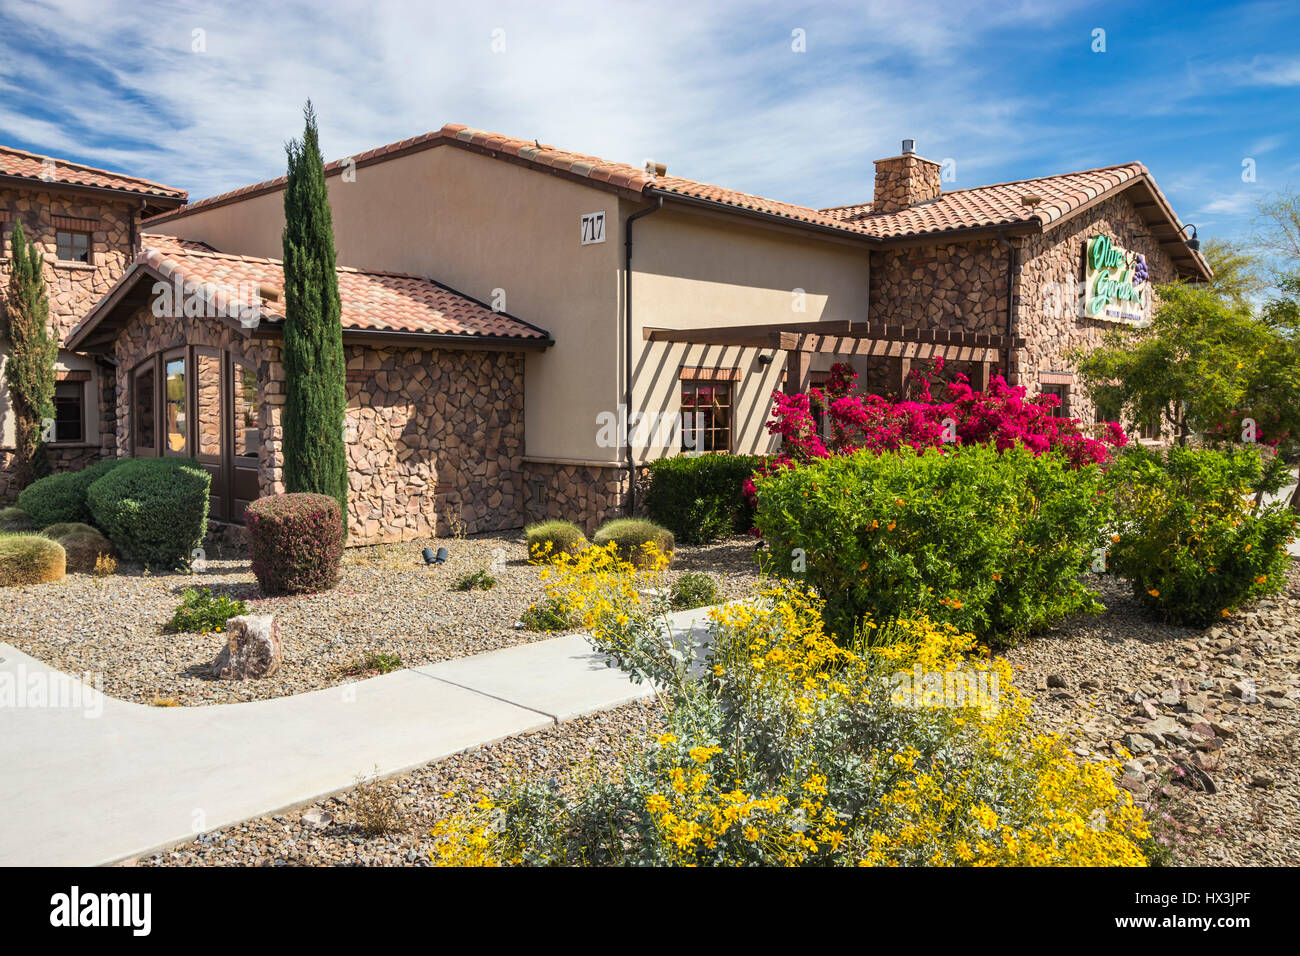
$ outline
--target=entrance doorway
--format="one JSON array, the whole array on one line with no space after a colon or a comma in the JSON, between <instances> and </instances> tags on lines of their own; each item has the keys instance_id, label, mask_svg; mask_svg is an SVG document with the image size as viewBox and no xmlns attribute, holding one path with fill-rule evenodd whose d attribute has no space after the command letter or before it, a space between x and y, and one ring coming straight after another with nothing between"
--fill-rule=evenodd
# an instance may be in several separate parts
<instances>
[{"instance_id":1,"label":"entrance doorway","mask_svg":"<svg viewBox=\"0 0 1300 956\"><path fill-rule=\"evenodd\" d=\"M188 346L159 353L136 366L131 375L131 454L136 457L174 456L195 458L211 475L210 515L211 519L242 524L244 508L259 495L258 469L260 445L260 398L256 368L225 350L199 346Z\"/></svg>"}]
</instances>

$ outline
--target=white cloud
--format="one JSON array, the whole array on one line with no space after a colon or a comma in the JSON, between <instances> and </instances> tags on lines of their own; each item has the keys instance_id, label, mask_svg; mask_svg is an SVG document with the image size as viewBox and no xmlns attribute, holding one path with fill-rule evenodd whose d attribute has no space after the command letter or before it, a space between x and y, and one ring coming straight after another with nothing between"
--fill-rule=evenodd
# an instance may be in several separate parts
<instances>
[{"instance_id":1,"label":"white cloud","mask_svg":"<svg viewBox=\"0 0 1300 956\"><path fill-rule=\"evenodd\" d=\"M1068 13L1051 4L973 5L956 9L929 2L804 7L785 13L740 2L584 4L570 2L428 6L380 2L332 4L246 2L213 7L72 0L6 0L6 14L32 32L34 43L0 35L0 85L40 92L0 98L0 131L57 155L72 154L207 195L283 172L283 141L301 130L301 105L309 95L318 107L326 156L340 157L458 122L637 164L649 157L667 163L672 173L816 206L866 199L872 190L872 159L897 153L900 138L915 137L924 155L957 159L961 185L971 185L1018 140L1045 160L1066 133L1025 127L1023 102L988 89L999 67L980 54L982 39L1010 25L1033 28ZM806 30L807 53L791 51L791 30ZM193 52L194 30L204 30L205 52ZM504 30L505 52L491 49L496 29Z\"/></svg>"}]
</instances>

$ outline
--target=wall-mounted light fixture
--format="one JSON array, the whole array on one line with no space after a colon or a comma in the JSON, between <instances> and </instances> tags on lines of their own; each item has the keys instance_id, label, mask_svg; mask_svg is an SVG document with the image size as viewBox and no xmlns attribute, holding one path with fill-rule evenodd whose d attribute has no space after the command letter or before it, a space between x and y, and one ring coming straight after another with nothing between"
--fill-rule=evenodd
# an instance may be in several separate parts
<instances>
[{"instance_id":1,"label":"wall-mounted light fixture","mask_svg":"<svg viewBox=\"0 0 1300 956\"><path fill-rule=\"evenodd\" d=\"M1191 238L1187 240L1187 246L1193 251L1198 251L1200 247L1199 239L1197 233L1197 229L1195 225L1189 223L1180 228L1177 234L1181 237L1186 229L1191 228L1192 232Z\"/></svg>"},{"instance_id":2,"label":"wall-mounted light fixture","mask_svg":"<svg viewBox=\"0 0 1300 956\"><path fill-rule=\"evenodd\" d=\"M764 366L770 366L774 360L774 356L769 354L759 354L757 358L759 365Z\"/></svg>"}]
</instances>

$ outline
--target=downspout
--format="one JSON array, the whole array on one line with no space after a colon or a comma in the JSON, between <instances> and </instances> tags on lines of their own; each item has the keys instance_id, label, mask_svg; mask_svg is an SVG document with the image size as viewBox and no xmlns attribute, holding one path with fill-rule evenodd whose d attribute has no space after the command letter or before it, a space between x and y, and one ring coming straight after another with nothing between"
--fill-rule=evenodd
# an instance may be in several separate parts
<instances>
[{"instance_id":1,"label":"downspout","mask_svg":"<svg viewBox=\"0 0 1300 956\"><path fill-rule=\"evenodd\" d=\"M632 446L630 420L632 412L633 392L632 378L633 368L633 337L632 275L633 223L638 219L661 210L663 206L663 196L657 196L654 205L629 215L625 224L625 388L624 404L625 414L625 453L627 460L629 487L628 515L636 514L636 466Z\"/></svg>"},{"instance_id":2,"label":"downspout","mask_svg":"<svg viewBox=\"0 0 1300 956\"><path fill-rule=\"evenodd\" d=\"M1006 239L1003 232L999 230L996 235L998 243L1008 250L1008 300L1006 320L1006 342L1003 372L1005 380L1010 384L1010 368L1012 356L1014 321L1014 279L1017 263L1017 247Z\"/></svg>"}]
</instances>

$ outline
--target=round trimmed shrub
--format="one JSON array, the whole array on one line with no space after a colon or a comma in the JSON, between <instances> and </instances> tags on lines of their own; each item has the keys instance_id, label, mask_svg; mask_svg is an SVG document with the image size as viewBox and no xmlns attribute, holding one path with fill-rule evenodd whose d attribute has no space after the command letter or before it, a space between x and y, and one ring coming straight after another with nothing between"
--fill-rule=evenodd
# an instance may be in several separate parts
<instances>
[{"instance_id":1,"label":"round trimmed shrub","mask_svg":"<svg viewBox=\"0 0 1300 956\"><path fill-rule=\"evenodd\" d=\"M643 546L652 542L661 554L671 559L675 546L675 538L671 531L649 520L636 518L623 518L610 521L596 531L592 543L598 547L606 547L611 541L615 544L618 557L638 567L648 567L652 563Z\"/></svg>"},{"instance_id":2,"label":"round trimmed shrub","mask_svg":"<svg viewBox=\"0 0 1300 956\"><path fill-rule=\"evenodd\" d=\"M82 523L65 523L47 527L41 534L56 541L64 548L66 555L66 570L70 573L90 573L95 570L97 561L101 554L116 558L117 550L108 539L92 526Z\"/></svg>"},{"instance_id":3,"label":"round trimmed shrub","mask_svg":"<svg viewBox=\"0 0 1300 956\"><path fill-rule=\"evenodd\" d=\"M15 586L44 583L63 579L66 569L66 556L63 547L53 540L40 535L25 534L0 536L0 586Z\"/></svg>"},{"instance_id":4,"label":"round trimmed shrub","mask_svg":"<svg viewBox=\"0 0 1300 956\"><path fill-rule=\"evenodd\" d=\"M194 459L163 457L122 460L92 484L87 493L87 501L94 521L126 558L166 569L188 567L193 551L199 547L206 533L211 475Z\"/></svg>"},{"instance_id":5,"label":"round trimmed shrub","mask_svg":"<svg viewBox=\"0 0 1300 956\"><path fill-rule=\"evenodd\" d=\"M327 590L337 585L344 543L341 509L333 497L313 493L292 493L263 497L250 504L244 512L252 569L264 594L296 594Z\"/></svg>"},{"instance_id":6,"label":"round trimmed shrub","mask_svg":"<svg viewBox=\"0 0 1300 956\"><path fill-rule=\"evenodd\" d=\"M529 558L534 561L548 560L562 553L577 554L588 545L586 535L579 526L571 522L558 519L551 519L532 524L524 528Z\"/></svg>"},{"instance_id":7,"label":"round trimmed shrub","mask_svg":"<svg viewBox=\"0 0 1300 956\"><path fill-rule=\"evenodd\" d=\"M43 528L56 523L89 522L93 519L87 500L89 486L117 467L124 459L104 459L78 471L60 472L35 481L18 495L18 505L26 514L34 527Z\"/></svg>"},{"instance_id":8,"label":"round trimmed shrub","mask_svg":"<svg viewBox=\"0 0 1300 956\"><path fill-rule=\"evenodd\" d=\"M0 531L18 531L30 529L32 525L28 514L17 506L0 507Z\"/></svg>"}]
</instances>

